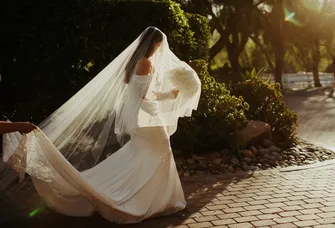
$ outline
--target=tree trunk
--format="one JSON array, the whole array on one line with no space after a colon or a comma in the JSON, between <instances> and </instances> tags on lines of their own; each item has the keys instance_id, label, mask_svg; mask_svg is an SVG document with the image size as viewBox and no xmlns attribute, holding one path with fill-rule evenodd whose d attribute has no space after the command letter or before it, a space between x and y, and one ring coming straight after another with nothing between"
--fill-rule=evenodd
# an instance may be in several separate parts
<instances>
[{"instance_id":1,"label":"tree trunk","mask_svg":"<svg viewBox=\"0 0 335 228\"><path fill-rule=\"evenodd\" d=\"M274 72L274 66L271 59L270 55L266 49L262 44L259 39L255 36L252 36L250 37L258 47L265 57L266 60L270 69L270 70Z\"/></svg>"},{"instance_id":2,"label":"tree trunk","mask_svg":"<svg viewBox=\"0 0 335 228\"><path fill-rule=\"evenodd\" d=\"M314 85L316 87L322 87L322 86L320 82L319 74L318 65L313 65L313 68L312 73L313 71Z\"/></svg>"},{"instance_id":3,"label":"tree trunk","mask_svg":"<svg viewBox=\"0 0 335 228\"><path fill-rule=\"evenodd\" d=\"M242 77L242 69L239 61L239 57L240 55L237 49L233 47L227 48L228 56L229 61L231 66L234 77L234 82L239 82Z\"/></svg>"},{"instance_id":4,"label":"tree trunk","mask_svg":"<svg viewBox=\"0 0 335 228\"><path fill-rule=\"evenodd\" d=\"M218 40L210 50L209 53L209 62L210 62L214 59L216 55L222 51L225 46L225 40L224 40L225 38L221 36L219 40Z\"/></svg>"},{"instance_id":5,"label":"tree trunk","mask_svg":"<svg viewBox=\"0 0 335 228\"><path fill-rule=\"evenodd\" d=\"M273 30L274 34L276 34L273 38L272 45L273 43L275 54L275 61L276 63L274 72L274 76L275 82L279 83L282 88L282 76L284 69L285 47L285 43L284 28L283 28L285 20L285 15L283 9L284 7L283 0L278 0L274 8L275 18L275 23L273 27L275 29Z\"/></svg>"},{"instance_id":6,"label":"tree trunk","mask_svg":"<svg viewBox=\"0 0 335 228\"><path fill-rule=\"evenodd\" d=\"M285 52L284 47L280 47L284 45L280 45L277 49L276 51L276 55L275 62L276 62L274 72L274 76L275 82L280 84L282 87L282 76L284 69L284 62Z\"/></svg>"},{"instance_id":7,"label":"tree trunk","mask_svg":"<svg viewBox=\"0 0 335 228\"><path fill-rule=\"evenodd\" d=\"M313 62L312 67L314 82L314 86L317 87L322 87L321 82L320 84L319 71L319 64L321 59L320 48L320 42L318 38L317 38L313 40L312 53Z\"/></svg>"}]
</instances>

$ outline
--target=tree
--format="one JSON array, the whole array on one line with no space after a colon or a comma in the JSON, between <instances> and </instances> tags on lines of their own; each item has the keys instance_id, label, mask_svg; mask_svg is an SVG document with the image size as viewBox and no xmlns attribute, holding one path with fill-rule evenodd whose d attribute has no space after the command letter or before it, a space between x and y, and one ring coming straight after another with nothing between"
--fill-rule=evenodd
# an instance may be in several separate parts
<instances>
[{"instance_id":1,"label":"tree","mask_svg":"<svg viewBox=\"0 0 335 228\"><path fill-rule=\"evenodd\" d=\"M251 38L264 54L270 68L273 71L274 75L275 82L282 84L282 75L284 68L284 63L286 50L286 46L285 25L286 27L284 8L284 0L271 0L259 3L258 11L259 9L258 19L261 25L261 30L255 30L251 36ZM270 56L271 51L273 53L273 57ZM271 60L274 59L274 61Z\"/></svg>"},{"instance_id":2,"label":"tree","mask_svg":"<svg viewBox=\"0 0 335 228\"><path fill-rule=\"evenodd\" d=\"M290 38L291 48L304 67L306 71L310 70L313 72L314 82L314 87L321 87L319 75L319 66L321 59L321 45L322 41L326 38L328 33L327 28L325 21L327 8L329 7L329 1L326 0L321 2L315 1L312 7L306 7L306 5L302 4L302 1L297 1L293 6L297 16L300 26L296 26L292 29Z\"/></svg>"},{"instance_id":3,"label":"tree","mask_svg":"<svg viewBox=\"0 0 335 228\"><path fill-rule=\"evenodd\" d=\"M202 14L208 16L210 19L210 25L212 33L216 30L220 36L216 43L210 48L209 61L211 61L224 49L226 49L230 65L231 65L232 71L235 76L235 81L239 81L242 74L242 68L239 59L252 32L255 25L253 22L253 18L259 9L257 8L261 1L239 0L196 0L184 1L182 0L178 2L184 3L184 7L189 11Z\"/></svg>"},{"instance_id":4,"label":"tree","mask_svg":"<svg viewBox=\"0 0 335 228\"><path fill-rule=\"evenodd\" d=\"M323 44L327 50L328 56L332 61L332 69L334 76L334 81L335 79L335 27L334 23L335 17L335 7L334 0L324 0L326 1L324 9L324 28L325 30Z\"/></svg>"}]
</instances>

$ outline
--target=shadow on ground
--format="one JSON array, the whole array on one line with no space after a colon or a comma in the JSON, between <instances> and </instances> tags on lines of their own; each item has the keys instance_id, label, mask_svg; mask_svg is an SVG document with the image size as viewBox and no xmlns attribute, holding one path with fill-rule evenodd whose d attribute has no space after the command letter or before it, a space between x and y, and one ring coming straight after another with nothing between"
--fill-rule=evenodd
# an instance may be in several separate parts
<instances>
[{"instance_id":1,"label":"shadow on ground","mask_svg":"<svg viewBox=\"0 0 335 228\"><path fill-rule=\"evenodd\" d=\"M23 215L16 217L8 217L8 221L0 223L0 227L8 228L15 227L39 227L58 228L63 226L70 227L78 227L82 228L95 227L120 227L143 228L159 228L170 227L186 223L189 218L197 217L202 213L206 214L206 207L212 207L211 209L222 206L217 199L226 197L222 193L229 185L236 183L252 176L252 173L239 173L239 174L204 176L198 176L185 178L181 179L188 205L186 209L175 214L146 220L138 224L130 225L117 225L106 220L97 213L90 217L85 218L67 217L44 207L37 195L30 182L26 182L25 189L20 191L21 197L15 197L14 193L1 194L0 205L0 213L1 217L6 216L17 215L23 211ZM42 209L34 215L34 206ZM25 207L26 202L29 197L31 202ZM34 216L29 217L29 214Z\"/></svg>"}]
</instances>

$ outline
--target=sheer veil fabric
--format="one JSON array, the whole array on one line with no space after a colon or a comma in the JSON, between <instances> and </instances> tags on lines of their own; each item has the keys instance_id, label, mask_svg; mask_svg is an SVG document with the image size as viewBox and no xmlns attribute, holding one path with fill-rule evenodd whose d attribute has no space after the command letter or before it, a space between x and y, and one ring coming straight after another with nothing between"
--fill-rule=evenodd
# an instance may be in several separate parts
<instances>
[{"instance_id":1,"label":"sheer veil fabric","mask_svg":"<svg viewBox=\"0 0 335 228\"><path fill-rule=\"evenodd\" d=\"M3 182L1 191L10 197L25 190L25 186L29 186L30 178L24 178L25 173L30 175L34 188L45 203L51 208L60 213L71 216L89 216L96 211L112 222L125 223L136 223L153 216L172 213L183 209L186 205L183 192L176 168L170 144L170 136L176 131L178 118L191 115L198 105L201 85L196 73L188 65L177 58L170 49L165 35L157 28L149 27L129 46L84 87L39 125L39 129L23 136L18 133L11 133L3 136L3 162L14 170L19 173L21 184L12 181L16 176L2 164L0 171ZM177 97L172 92L175 86L168 77L170 71L181 68L189 70L195 83L195 92L186 96L181 90ZM138 62L144 58L149 59L152 71L146 75L137 75Z\"/></svg>"}]
</instances>

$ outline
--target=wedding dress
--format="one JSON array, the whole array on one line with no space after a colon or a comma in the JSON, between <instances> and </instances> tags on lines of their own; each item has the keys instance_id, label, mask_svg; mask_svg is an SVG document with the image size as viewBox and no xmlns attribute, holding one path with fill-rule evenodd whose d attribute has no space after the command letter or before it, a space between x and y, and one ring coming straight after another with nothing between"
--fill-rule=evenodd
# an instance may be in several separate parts
<instances>
[{"instance_id":1,"label":"wedding dress","mask_svg":"<svg viewBox=\"0 0 335 228\"><path fill-rule=\"evenodd\" d=\"M126 87L122 86L111 90L109 84L101 78L97 82L104 88L109 88L108 92L96 91L90 101L78 112L78 99L74 99L76 106L71 110L66 104L54 114L36 130L21 137L16 132L4 136L4 156L3 160L19 173L22 181L25 172L31 176L34 186L39 195L48 206L54 210L65 215L82 217L91 215L96 211L110 221L120 223L136 223L151 217L173 213L184 209L186 205L183 191L176 167L170 144L170 135L175 132L178 118L182 116L190 116L190 110L195 109L199 99L200 82L193 71L197 86L196 93L192 96L183 97L182 93L176 98L170 90L166 91L168 83L162 76L162 71L156 70L150 74L146 75L138 75L134 72ZM79 169L74 160L80 163L88 157L95 161L111 142L115 142L113 138L112 123L115 127L115 134L119 136L126 133L130 136L130 140L100 163ZM87 112L94 113L94 117L105 112L103 120L103 125L95 127L94 123L95 119L91 116L87 117ZM94 132L94 142L84 139L88 132ZM99 110L88 112L97 101L102 105ZM64 136L75 144L74 148L66 146ZM151 90L154 94L153 99L146 99ZM89 121L89 131L84 131ZM77 130L81 128L78 140ZM61 127L65 122L69 124L65 127ZM116 100L116 94L122 97ZM85 123L85 127L81 127L80 123ZM186 67L181 62L178 66ZM107 98L106 94L115 95ZM85 103L86 97L79 104ZM161 47L160 54L165 52ZM101 97L106 97L105 103ZM60 119L61 114L66 117ZM164 61L168 58L159 58ZM152 59L153 64L158 62ZM173 56L175 63L177 58ZM99 128L99 134L96 133Z\"/></svg>"}]
</instances>

